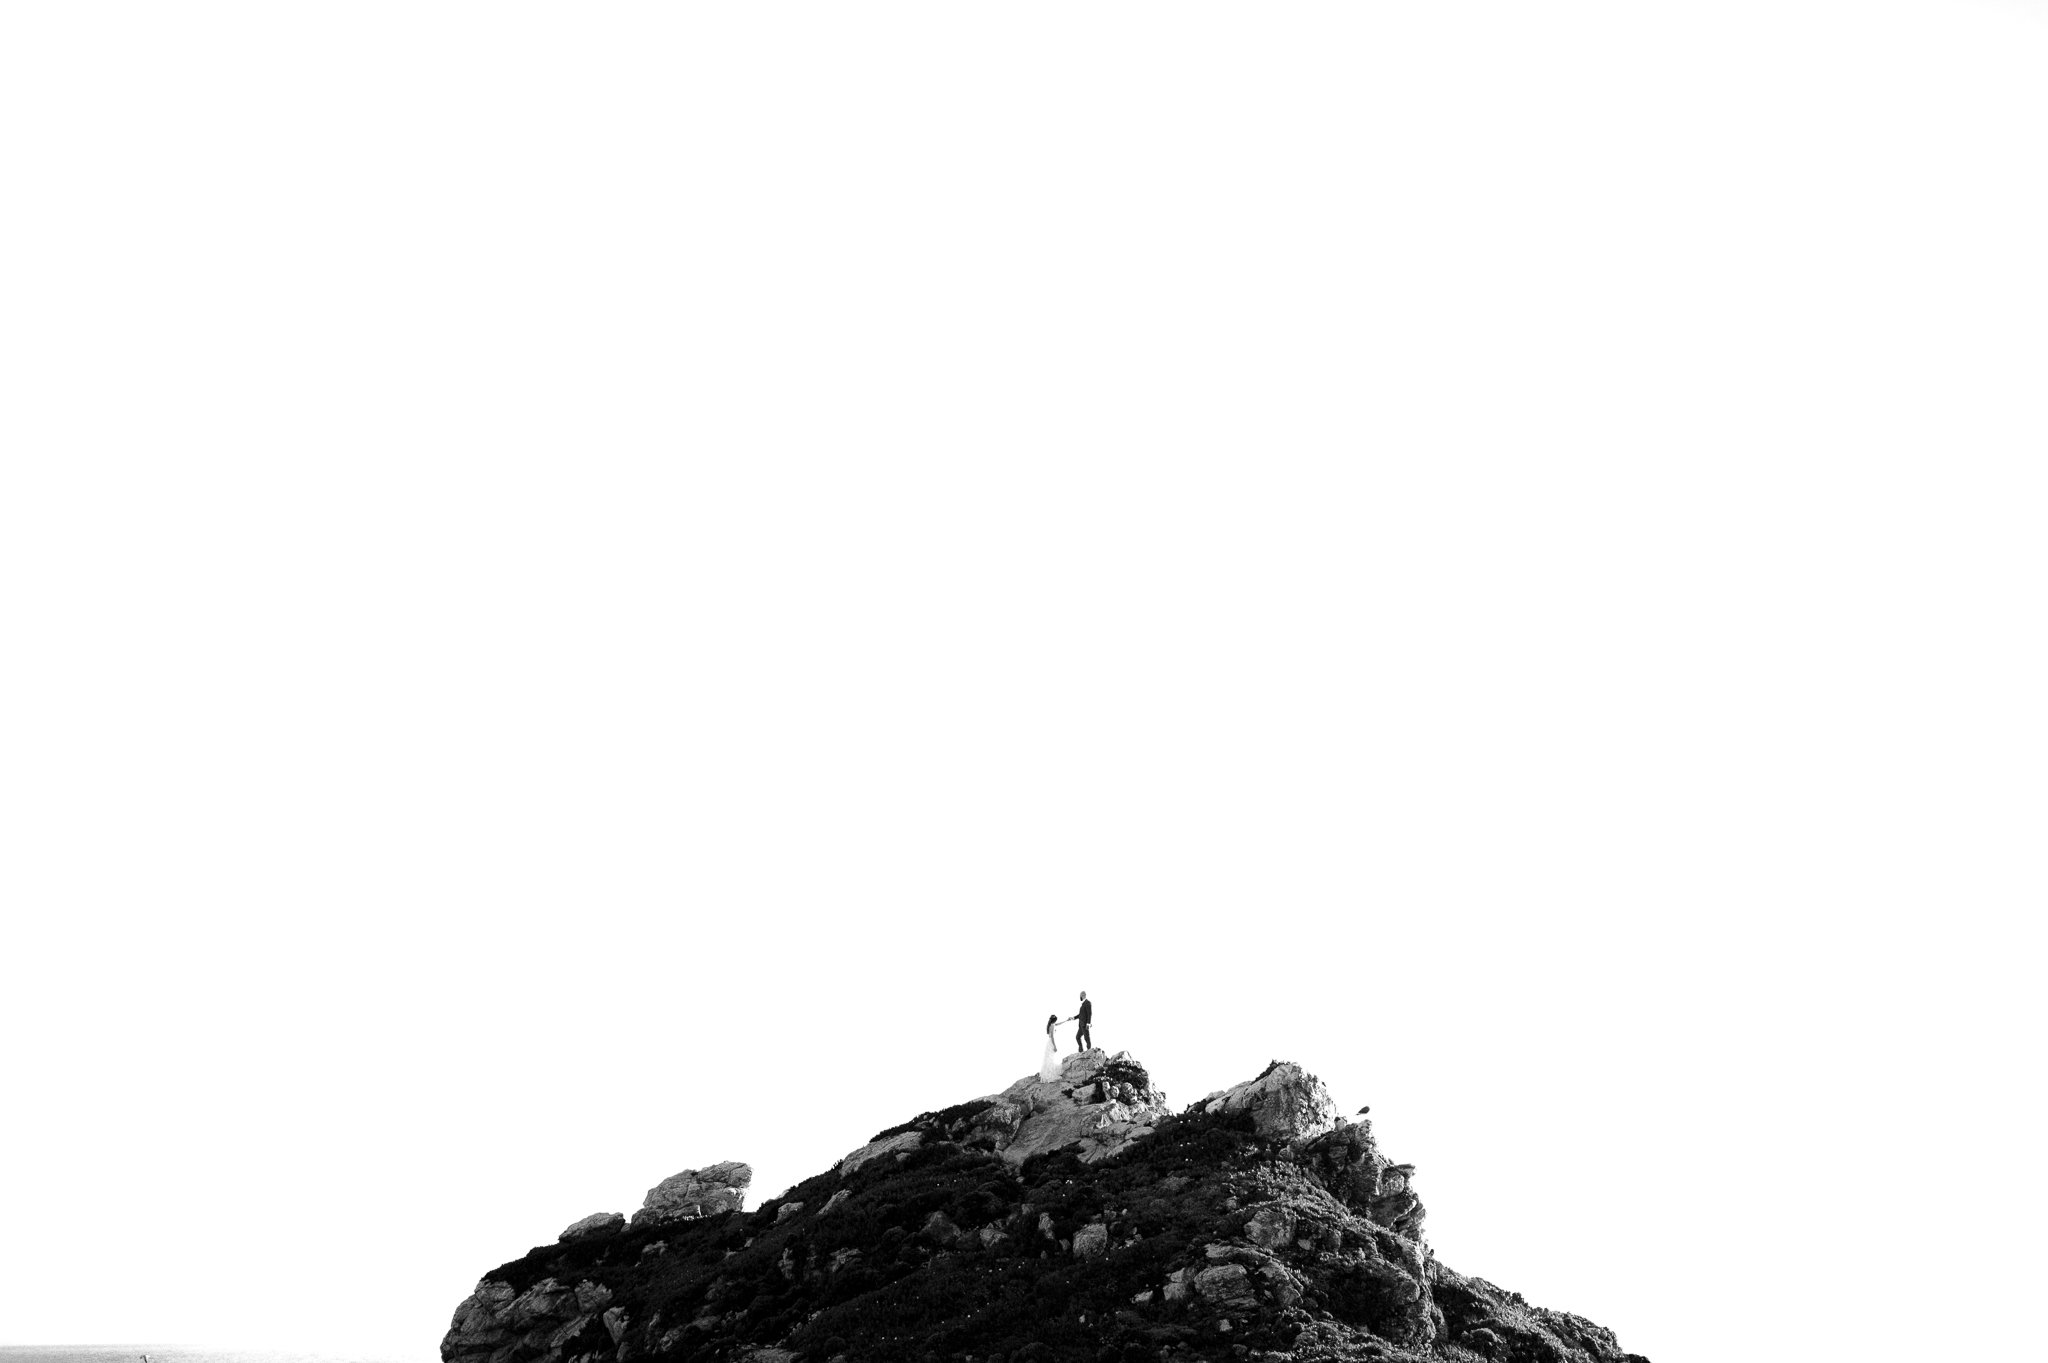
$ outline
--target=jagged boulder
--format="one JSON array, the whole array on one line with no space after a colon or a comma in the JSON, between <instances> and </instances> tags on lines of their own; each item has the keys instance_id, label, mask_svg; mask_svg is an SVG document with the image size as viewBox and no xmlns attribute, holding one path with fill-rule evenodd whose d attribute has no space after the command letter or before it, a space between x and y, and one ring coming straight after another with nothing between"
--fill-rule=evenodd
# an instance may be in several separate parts
<instances>
[{"instance_id":1,"label":"jagged boulder","mask_svg":"<svg viewBox=\"0 0 2048 1363\"><path fill-rule=\"evenodd\" d=\"M515 1338L508 1321L508 1307L520 1295L511 1284L486 1279L479 1282L473 1292L455 1310L449 1330L442 1343L443 1357L448 1359L488 1354Z\"/></svg>"},{"instance_id":2,"label":"jagged boulder","mask_svg":"<svg viewBox=\"0 0 2048 1363\"><path fill-rule=\"evenodd\" d=\"M625 1227L626 1219L623 1214L614 1212L600 1212L581 1219L563 1230L557 1239L564 1242L591 1238L617 1232Z\"/></svg>"},{"instance_id":3,"label":"jagged boulder","mask_svg":"<svg viewBox=\"0 0 2048 1363\"><path fill-rule=\"evenodd\" d=\"M570 1287L549 1276L520 1292L508 1283L487 1280L479 1283L475 1291L457 1308L450 1329L441 1346L444 1360L478 1360L516 1357L542 1363L560 1363L573 1341L590 1342L586 1332L600 1330L615 1337L625 1329L626 1314L621 1308L609 1308L614 1294L608 1287L585 1279Z\"/></svg>"},{"instance_id":4,"label":"jagged boulder","mask_svg":"<svg viewBox=\"0 0 2048 1363\"><path fill-rule=\"evenodd\" d=\"M728 1161L697 1170L685 1170L664 1180L648 1192L643 1206L631 1222L636 1227L645 1224L695 1219L723 1212L740 1210L753 1175L751 1167L743 1162Z\"/></svg>"},{"instance_id":5,"label":"jagged boulder","mask_svg":"<svg viewBox=\"0 0 2048 1363\"><path fill-rule=\"evenodd\" d=\"M1290 1206L1277 1203L1259 1208L1247 1221L1244 1232L1245 1238L1262 1249L1273 1250L1293 1243L1298 1216Z\"/></svg>"},{"instance_id":6,"label":"jagged boulder","mask_svg":"<svg viewBox=\"0 0 2048 1363\"><path fill-rule=\"evenodd\" d=\"M1259 1134L1271 1140L1296 1141L1313 1139L1336 1127L1337 1109L1322 1081L1292 1062L1273 1061L1259 1077L1209 1096L1198 1106L1201 1111L1213 1114L1250 1113Z\"/></svg>"},{"instance_id":7,"label":"jagged boulder","mask_svg":"<svg viewBox=\"0 0 2048 1363\"><path fill-rule=\"evenodd\" d=\"M1379 1151L1369 1121L1361 1120L1342 1123L1301 1148L1301 1162L1315 1173L1338 1200L1365 1217L1412 1240L1421 1237L1426 1211L1411 1185L1414 1165L1390 1163Z\"/></svg>"},{"instance_id":8,"label":"jagged boulder","mask_svg":"<svg viewBox=\"0 0 2048 1363\"><path fill-rule=\"evenodd\" d=\"M1243 1311L1257 1308L1258 1300L1248 1270L1240 1264L1226 1263L1201 1269L1193 1275L1192 1286L1197 1295L1222 1309Z\"/></svg>"}]
</instances>

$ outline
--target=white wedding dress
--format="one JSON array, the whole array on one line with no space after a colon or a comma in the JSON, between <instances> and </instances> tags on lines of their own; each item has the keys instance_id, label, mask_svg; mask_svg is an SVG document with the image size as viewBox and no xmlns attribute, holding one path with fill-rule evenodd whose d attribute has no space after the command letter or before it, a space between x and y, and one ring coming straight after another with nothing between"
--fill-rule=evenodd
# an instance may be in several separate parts
<instances>
[{"instance_id":1,"label":"white wedding dress","mask_svg":"<svg viewBox=\"0 0 2048 1363\"><path fill-rule=\"evenodd\" d=\"M1040 1071L1040 1082L1054 1082L1060 1077L1061 1063L1058 1053L1054 1028L1047 1028L1046 1043Z\"/></svg>"}]
</instances>

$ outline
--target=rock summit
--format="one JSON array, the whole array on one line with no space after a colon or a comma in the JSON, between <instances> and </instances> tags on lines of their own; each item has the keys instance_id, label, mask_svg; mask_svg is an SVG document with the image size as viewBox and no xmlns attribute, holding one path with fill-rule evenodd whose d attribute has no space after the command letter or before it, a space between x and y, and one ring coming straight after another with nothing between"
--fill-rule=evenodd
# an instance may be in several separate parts
<instances>
[{"instance_id":1,"label":"rock summit","mask_svg":"<svg viewBox=\"0 0 2048 1363\"><path fill-rule=\"evenodd\" d=\"M618 1212L584 1217L557 1239L487 1273L458 1309L441 1349L445 1363L1180 1363L1198 1359L1262 1359L1274 1363L1647 1363L1621 1349L1611 1331L1447 1268L1427 1244L1414 1167L1383 1156L1368 1121L1343 1118L1319 1078L1286 1061L1176 1113L1135 1058L1092 1051L1067 1058L1054 1082L1031 1075L994 1094L923 1114L873 1136L825 1171L747 1213L748 1166L733 1161L685 1171L656 1185L630 1223Z\"/></svg>"}]
</instances>

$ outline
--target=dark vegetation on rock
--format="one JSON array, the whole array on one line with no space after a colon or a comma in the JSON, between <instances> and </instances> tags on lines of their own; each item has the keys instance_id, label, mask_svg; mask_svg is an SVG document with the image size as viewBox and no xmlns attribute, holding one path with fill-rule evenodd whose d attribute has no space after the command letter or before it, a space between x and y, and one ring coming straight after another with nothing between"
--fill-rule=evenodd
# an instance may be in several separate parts
<instances>
[{"instance_id":1,"label":"dark vegetation on rock","mask_svg":"<svg viewBox=\"0 0 2048 1363\"><path fill-rule=\"evenodd\" d=\"M870 1138L870 1144L882 1141L892 1136L914 1131L943 1139L960 1137L964 1126L993 1107L996 1100L984 1097L934 1112L923 1113L911 1120L883 1130Z\"/></svg>"},{"instance_id":2,"label":"dark vegetation on rock","mask_svg":"<svg viewBox=\"0 0 2048 1363\"><path fill-rule=\"evenodd\" d=\"M1639 1363L1606 1329L1444 1268L1425 1246L1410 1168L1381 1157L1368 1124L1321 1116L1330 1106L1318 1080L1291 1065L1148 1125L1109 1155L1094 1138L1015 1161L1004 1157L1006 1123L988 1124L993 1098L930 1112L874 1137L906 1145L844 1162L755 1209L656 1222L609 1217L492 1270L459 1309L441 1351L447 1363L683 1363L704 1359L777 1363L1134 1363L1138 1360L1450 1360L1454 1363ZM1156 1099L1141 1066L1100 1061L1069 1069L1063 1087L1013 1085L1008 1100L1072 1125L1068 1106Z\"/></svg>"}]
</instances>

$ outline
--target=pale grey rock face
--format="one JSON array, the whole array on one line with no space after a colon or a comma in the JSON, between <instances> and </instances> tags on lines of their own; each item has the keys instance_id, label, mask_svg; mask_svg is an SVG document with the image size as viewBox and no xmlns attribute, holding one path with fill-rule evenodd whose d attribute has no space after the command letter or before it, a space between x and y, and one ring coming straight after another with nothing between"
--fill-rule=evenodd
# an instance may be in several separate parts
<instances>
[{"instance_id":1,"label":"pale grey rock face","mask_svg":"<svg viewBox=\"0 0 2048 1363\"><path fill-rule=\"evenodd\" d=\"M606 1308L614 1296L608 1287L585 1280L567 1288L551 1276L519 1294L505 1283L485 1281L458 1307L450 1330L441 1347L444 1360L485 1360L516 1355L539 1358L543 1363L559 1363L563 1346L576 1337L592 1320L601 1320L616 1339L625 1332L626 1316L619 1307Z\"/></svg>"},{"instance_id":2,"label":"pale grey rock face","mask_svg":"<svg viewBox=\"0 0 2048 1363\"><path fill-rule=\"evenodd\" d=\"M923 1141L922 1133L913 1130L899 1133L870 1143L844 1157L838 1165L838 1171L843 1176L850 1174L868 1162L884 1156L916 1149Z\"/></svg>"},{"instance_id":3,"label":"pale grey rock face","mask_svg":"<svg viewBox=\"0 0 2048 1363\"><path fill-rule=\"evenodd\" d=\"M728 1161L697 1170L685 1170L664 1180L649 1191L642 1209L633 1217L633 1224L697 1218L742 1208L746 1191L753 1177L751 1167L743 1162Z\"/></svg>"},{"instance_id":4,"label":"pale grey rock face","mask_svg":"<svg viewBox=\"0 0 2048 1363\"><path fill-rule=\"evenodd\" d=\"M778 1209L776 1219L778 1224L802 1212L805 1205L802 1201L792 1201L784 1204Z\"/></svg>"},{"instance_id":5,"label":"pale grey rock face","mask_svg":"<svg viewBox=\"0 0 2048 1363\"><path fill-rule=\"evenodd\" d=\"M1263 1249L1272 1250L1288 1244L1294 1239L1296 1216L1290 1208L1278 1204L1261 1208L1252 1215L1245 1228L1244 1234L1251 1243Z\"/></svg>"},{"instance_id":6,"label":"pale grey rock face","mask_svg":"<svg viewBox=\"0 0 2048 1363\"><path fill-rule=\"evenodd\" d=\"M1337 1109L1322 1081L1292 1062L1274 1062L1261 1076L1211 1096L1199 1106L1207 1113L1250 1113L1259 1134L1269 1139L1288 1141L1309 1141L1336 1128Z\"/></svg>"},{"instance_id":7,"label":"pale grey rock face","mask_svg":"<svg viewBox=\"0 0 2048 1363\"><path fill-rule=\"evenodd\" d=\"M512 1335L506 1318L507 1310L517 1294L509 1284L485 1280L456 1308L444 1348L464 1353L482 1350L487 1352Z\"/></svg>"},{"instance_id":8,"label":"pale grey rock face","mask_svg":"<svg viewBox=\"0 0 2048 1363\"><path fill-rule=\"evenodd\" d=\"M1248 1249L1240 1246L1213 1243L1205 1246L1205 1257L1214 1264L1232 1264L1244 1269L1257 1286L1283 1307L1295 1304L1304 1294L1301 1280L1283 1261L1261 1248ZM1280 1217L1270 1217L1262 1222L1260 1216L1255 1216L1245 1230L1247 1238L1254 1239L1254 1227L1262 1227L1269 1232L1280 1224ZM1261 1210L1272 1213L1286 1212L1284 1208L1276 1206ZM1287 1229L1292 1230L1292 1214L1288 1213L1286 1219ZM1198 1274L1194 1281L1199 1290L1201 1286Z\"/></svg>"},{"instance_id":9,"label":"pale grey rock face","mask_svg":"<svg viewBox=\"0 0 2048 1363\"><path fill-rule=\"evenodd\" d=\"M1427 1212L1412 1186L1413 1164L1392 1164L1379 1152L1370 1121L1360 1120L1341 1125L1303 1147L1299 1155L1305 1166L1314 1171L1341 1202L1374 1222L1390 1228L1413 1242L1421 1237Z\"/></svg>"},{"instance_id":10,"label":"pale grey rock face","mask_svg":"<svg viewBox=\"0 0 2048 1363\"><path fill-rule=\"evenodd\" d=\"M845 1156L836 1167L842 1178L888 1156L904 1157L929 1141L947 1141L991 1151L1014 1166L1047 1151L1075 1148L1082 1161L1091 1163L1112 1157L1154 1130L1156 1123L1172 1114L1164 1093L1153 1087L1147 1070L1125 1052L1110 1055L1096 1049L1064 1058L1054 1079L1044 1080L1036 1071L1000 1092L948 1110L959 1115L924 1114L914 1126L876 1139Z\"/></svg>"},{"instance_id":11,"label":"pale grey rock face","mask_svg":"<svg viewBox=\"0 0 2048 1363\"><path fill-rule=\"evenodd\" d=\"M550 1357L558 1356L560 1351L566 1343L580 1333L592 1317L585 1315L576 1315L558 1326L546 1335L545 1346Z\"/></svg>"},{"instance_id":12,"label":"pale grey rock face","mask_svg":"<svg viewBox=\"0 0 2048 1363\"><path fill-rule=\"evenodd\" d=\"M590 1238L615 1233L626 1226L626 1218L622 1213L604 1212L590 1215L572 1224L561 1232L558 1240L564 1242Z\"/></svg>"},{"instance_id":13,"label":"pale grey rock face","mask_svg":"<svg viewBox=\"0 0 2048 1363\"><path fill-rule=\"evenodd\" d=\"M527 1328L540 1321L567 1316L573 1308L574 1290L563 1286L550 1276L513 1299L505 1309L504 1318L506 1323L516 1328Z\"/></svg>"},{"instance_id":14,"label":"pale grey rock face","mask_svg":"<svg viewBox=\"0 0 2048 1363\"><path fill-rule=\"evenodd\" d=\"M1165 1094L1152 1086L1147 1072L1124 1051L1111 1056L1091 1050L1064 1058L1058 1079L1046 1082L1033 1073L990 1099L991 1107L976 1117L968 1139L988 1138L1005 1161L1018 1165L1035 1155L1078 1145L1081 1160L1091 1163L1112 1157L1140 1137L1151 1133L1156 1123L1170 1114Z\"/></svg>"},{"instance_id":15,"label":"pale grey rock face","mask_svg":"<svg viewBox=\"0 0 2048 1363\"><path fill-rule=\"evenodd\" d=\"M1299 1302L1304 1294L1300 1280L1283 1267L1275 1265L1259 1270L1259 1277L1277 1304L1284 1308L1293 1306Z\"/></svg>"},{"instance_id":16,"label":"pale grey rock face","mask_svg":"<svg viewBox=\"0 0 2048 1363\"><path fill-rule=\"evenodd\" d=\"M1089 1258L1100 1256L1107 1251L1109 1243L1109 1233L1106 1225L1098 1222L1085 1225L1075 1232L1072 1242L1072 1252L1076 1257Z\"/></svg>"},{"instance_id":17,"label":"pale grey rock face","mask_svg":"<svg viewBox=\"0 0 2048 1363\"><path fill-rule=\"evenodd\" d=\"M1246 1268L1239 1264L1227 1263L1203 1269L1192 1278L1195 1292L1205 1300L1223 1308L1251 1310L1257 1306L1257 1297Z\"/></svg>"}]
</instances>

